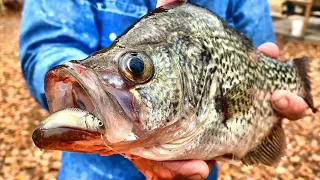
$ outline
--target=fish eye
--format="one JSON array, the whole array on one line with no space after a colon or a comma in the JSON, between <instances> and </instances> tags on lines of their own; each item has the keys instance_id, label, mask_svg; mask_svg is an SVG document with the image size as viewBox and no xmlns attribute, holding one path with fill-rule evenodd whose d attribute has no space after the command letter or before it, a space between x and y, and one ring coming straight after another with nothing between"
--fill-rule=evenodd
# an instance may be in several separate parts
<instances>
[{"instance_id":1,"label":"fish eye","mask_svg":"<svg viewBox=\"0 0 320 180\"><path fill-rule=\"evenodd\" d=\"M133 83L140 84L145 83L151 79L154 73L154 69L153 64L149 57L145 54L140 52L127 52L120 56L119 63L119 69L121 73L125 78Z\"/></svg>"}]
</instances>

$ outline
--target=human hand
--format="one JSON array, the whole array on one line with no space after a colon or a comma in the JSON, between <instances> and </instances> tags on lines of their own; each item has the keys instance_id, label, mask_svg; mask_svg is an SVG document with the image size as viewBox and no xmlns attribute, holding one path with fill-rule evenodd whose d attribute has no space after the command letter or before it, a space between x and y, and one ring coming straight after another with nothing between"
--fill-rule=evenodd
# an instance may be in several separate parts
<instances>
[{"instance_id":1,"label":"human hand","mask_svg":"<svg viewBox=\"0 0 320 180\"><path fill-rule=\"evenodd\" d=\"M173 161L155 161L149 160L142 158L138 159L132 159L131 161L137 168L141 172L145 175L148 180L171 179L183 180L181 179L189 180L194 180L205 179L209 174L215 162L216 161L209 161L195 160Z\"/></svg>"},{"instance_id":2,"label":"human hand","mask_svg":"<svg viewBox=\"0 0 320 180\"><path fill-rule=\"evenodd\" d=\"M302 118L305 114L307 107L308 107L305 101L299 96L288 91L282 90L277 90L272 94L271 99L272 104L274 109L282 116L291 120L296 120ZM258 47L258 51L268 56L273 58L277 58L279 55L279 48L273 43L265 43Z\"/></svg>"}]
</instances>

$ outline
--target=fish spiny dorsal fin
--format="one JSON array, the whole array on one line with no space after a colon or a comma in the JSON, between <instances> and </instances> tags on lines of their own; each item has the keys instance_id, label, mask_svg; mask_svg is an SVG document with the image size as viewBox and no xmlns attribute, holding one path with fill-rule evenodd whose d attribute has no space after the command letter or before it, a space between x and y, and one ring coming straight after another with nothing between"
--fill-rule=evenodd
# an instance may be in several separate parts
<instances>
[{"instance_id":1,"label":"fish spiny dorsal fin","mask_svg":"<svg viewBox=\"0 0 320 180\"><path fill-rule=\"evenodd\" d=\"M309 63L308 65L309 59L306 57L303 57L299 58L293 59L293 62L296 68L300 78L303 85L303 88L305 93L303 98L310 108L312 109L313 113L315 113L319 110L318 109L314 107L313 99L312 99L310 82L308 74L309 70Z\"/></svg>"},{"instance_id":2,"label":"fish spiny dorsal fin","mask_svg":"<svg viewBox=\"0 0 320 180\"><path fill-rule=\"evenodd\" d=\"M271 166L278 163L280 159L283 155L286 147L286 144L285 135L281 126L280 122L273 127L268 136L266 136L263 140L260 145L259 145L252 150L250 151L241 159L243 163L247 165L260 164Z\"/></svg>"}]
</instances>

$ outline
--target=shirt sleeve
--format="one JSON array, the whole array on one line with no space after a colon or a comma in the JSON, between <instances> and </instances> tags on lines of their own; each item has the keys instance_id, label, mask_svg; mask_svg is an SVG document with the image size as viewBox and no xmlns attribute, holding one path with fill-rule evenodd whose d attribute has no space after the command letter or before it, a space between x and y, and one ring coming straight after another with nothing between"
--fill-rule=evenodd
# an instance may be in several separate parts
<instances>
[{"instance_id":1,"label":"shirt sleeve","mask_svg":"<svg viewBox=\"0 0 320 180\"><path fill-rule=\"evenodd\" d=\"M68 1L36 0L25 0L22 15L19 45L19 53L22 70L28 88L31 94L43 108L47 108L47 102L44 93L44 78L47 71L54 66L61 64L66 61L83 59L93 52L97 50L99 40L99 36L95 22L94 10L88 1Z\"/></svg>"},{"instance_id":2,"label":"shirt sleeve","mask_svg":"<svg viewBox=\"0 0 320 180\"><path fill-rule=\"evenodd\" d=\"M227 11L227 16L232 17L235 28L246 35L251 39L254 46L257 47L262 44L266 42L275 42L275 37L272 24L272 19L270 13L269 5L267 0L230 0L230 5Z\"/></svg>"}]
</instances>

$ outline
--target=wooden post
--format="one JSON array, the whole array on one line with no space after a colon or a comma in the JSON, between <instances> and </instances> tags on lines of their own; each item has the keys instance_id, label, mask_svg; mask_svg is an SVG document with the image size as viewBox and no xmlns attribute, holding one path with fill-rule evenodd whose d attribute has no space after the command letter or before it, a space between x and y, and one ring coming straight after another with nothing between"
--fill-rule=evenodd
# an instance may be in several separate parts
<instances>
[{"instance_id":1,"label":"wooden post","mask_svg":"<svg viewBox=\"0 0 320 180\"><path fill-rule=\"evenodd\" d=\"M0 0L0 16L4 15L4 1L2 0Z\"/></svg>"},{"instance_id":2,"label":"wooden post","mask_svg":"<svg viewBox=\"0 0 320 180\"><path fill-rule=\"evenodd\" d=\"M305 33L306 33L307 27L309 23L309 19L311 11L312 5L312 0L306 4L305 12L304 17L304 21L302 30L301 35L301 37L304 37Z\"/></svg>"},{"instance_id":3,"label":"wooden post","mask_svg":"<svg viewBox=\"0 0 320 180\"><path fill-rule=\"evenodd\" d=\"M305 6L304 19L303 26L302 28L300 37L304 37L304 36L306 32L309 21L310 13L311 13L311 9L313 4L313 0L286 0L289 1L295 4L300 4Z\"/></svg>"}]
</instances>

